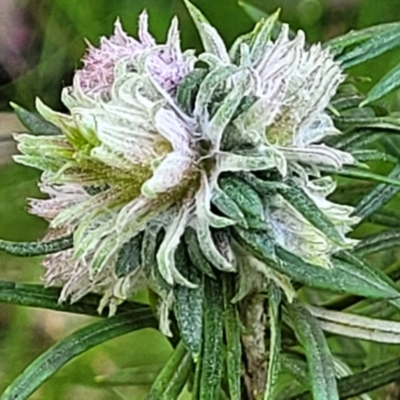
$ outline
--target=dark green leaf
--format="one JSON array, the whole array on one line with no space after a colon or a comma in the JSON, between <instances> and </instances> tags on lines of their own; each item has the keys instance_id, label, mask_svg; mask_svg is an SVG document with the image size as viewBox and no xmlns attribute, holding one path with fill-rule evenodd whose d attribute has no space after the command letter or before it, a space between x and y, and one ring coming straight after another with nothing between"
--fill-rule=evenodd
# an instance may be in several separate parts
<instances>
[{"instance_id":1,"label":"dark green leaf","mask_svg":"<svg viewBox=\"0 0 400 400\"><path fill-rule=\"evenodd\" d=\"M176 98L178 104L186 114L192 114L194 107L194 103L196 96L198 90L202 81L207 73L207 69L200 69L196 68L187 75L178 86Z\"/></svg>"},{"instance_id":2,"label":"dark green leaf","mask_svg":"<svg viewBox=\"0 0 400 400\"><path fill-rule=\"evenodd\" d=\"M332 222L307 195L304 191L293 183L278 191L281 195L307 219L310 223L324 234L331 240L339 245L343 245L343 239Z\"/></svg>"},{"instance_id":3,"label":"dark green leaf","mask_svg":"<svg viewBox=\"0 0 400 400\"><path fill-rule=\"evenodd\" d=\"M200 400L213 400L217 399L220 392L220 385L222 373L222 353L221 351L223 343L223 309L221 288L219 281L207 278L205 278L204 317L204 348L201 360L202 364L200 382Z\"/></svg>"},{"instance_id":4,"label":"dark green leaf","mask_svg":"<svg viewBox=\"0 0 400 400\"><path fill-rule=\"evenodd\" d=\"M398 89L400 86L400 63L392 69L377 83L372 87L368 93L366 99L362 102L360 106L366 105L380 99L388 94L394 90Z\"/></svg>"},{"instance_id":5,"label":"dark green leaf","mask_svg":"<svg viewBox=\"0 0 400 400\"><path fill-rule=\"evenodd\" d=\"M0 250L17 256L26 257L40 256L54 253L72 248L73 244L73 235L69 235L63 237L48 241L42 242L15 242L3 240L0 240Z\"/></svg>"},{"instance_id":6,"label":"dark green leaf","mask_svg":"<svg viewBox=\"0 0 400 400\"><path fill-rule=\"evenodd\" d=\"M182 275L192 283L198 285L196 288L189 288L185 286L176 285L173 290L175 299L174 308L175 316L177 320L180 333L182 339L187 348L190 352L196 363L201 353L202 343L203 315L203 281L201 273L191 264L189 260L183 245L179 245L175 257L176 266Z\"/></svg>"},{"instance_id":7,"label":"dark green leaf","mask_svg":"<svg viewBox=\"0 0 400 400\"><path fill-rule=\"evenodd\" d=\"M137 310L135 311L126 313L105 319L99 322L94 323L79 330L58 342L40 356L31 364L17 378L5 391L1 397L1 400L25 400L45 382L49 378L62 367L73 358L106 341L133 331L150 327L156 327L157 323L150 310Z\"/></svg>"},{"instance_id":8,"label":"dark green leaf","mask_svg":"<svg viewBox=\"0 0 400 400\"><path fill-rule=\"evenodd\" d=\"M185 230L184 238L188 253L191 261L196 268L201 272L212 278L215 278L215 276L211 266L208 261L204 256L201 250L198 242L197 235L194 229L189 227Z\"/></svg>"},{"instance_id":9,"label":"dark green leaf","mask_svg":"<svg viewBox=\"0 0 400 400\"><path fill-rule=\"evenodd\" d=\"M118 278L126 276L130 274L141 266L142 262L141 257L141 252L144 233L140 233L139 234L124 244L119 251L117 259L115 265L115 273Z\"/></svg>"},{"instance_id":10,"label":"dark green leaf","mask_svg":"<svg viewBox=\"0 0 400 400\"><path fill-rule=\"evenodd\" d=\"M381 31L380 34L374 34L368 39L353 48L349 51L337 57L337 60L341 62L343 68L349 68L374 58L400 45L400 24L396 24L389 29Z\"/></svg>"},{"instance_id":11,"label":"dark green leaf","mask_svg":"<svg viewBox=\"0 0 400 400\"><path fill-rule=\"evenodd\" d=\"M394 186L385 184L381 184L376 186L373 190L360 200L355 209L354 213L364 219L373 215L377 211L390 201L391 199L395 197L400 190L400 186ZM392 179L399 180L400 176L400 164L397 164L392 170L388 176L388 178Z\"/></svg>"},{"instance_id":12,"label":"dark green leaf","mask_svg":"<svg viewBox=\"0 0 400 400\"><path fill-rule=\"evenodd\" d=\"M281 293L279 289L273 281L271 280L269 290L269 304L268 308L269 314L270 338L267 383L264 395L264 400L272 399L277 382L280 369L281 335L280 311L281 299Z\"/></svg>"},{"instance_id":13,"label":"dark green leaf","mask_svg":"<svg viewBox=\"0 0 400 400\"><path fill-rule=\"evenodd\" d=\"M390 231L385 231L370 235L366 237L356 246L354 250L357 255L362 257L373 253L381 251L400 246L400 230L392 230Z\"/></svg>"},{"instance_id":14,"label":"dark green leaf","mask_svg":"<svg viewBox=\"0 0 400 400\"><path fill-rule=\"evenodd\" d=\"M290 306L289 310L293 320L295 331L306 352L310 376L312 392L315 399L322 400L339 400L339 396L335 376L335 372L333 359L323 333L316 319L296 300Z\"/></svg>"},{"instance_id":15,"label":"dark green leaf","mask_svg":"<svg viewBox=\"0 0 400 400\"><path fill-rule=\"evenodd\" d=\"M274 243L272 239L268 233L264 231L252 231L236 227L235 226L232 230L234 236L238 241L241 246L252 254L259 258L268 262L276 262L276 257Z\"/></svg>"},{"instance_id":16,"label":"dark green leaf","mask_svg":"<svg viewBox=\"0 0 400 400\"><path fill-rule=\"evenodd\" d=\"M375 26L370 27L360 30L353 30L343 35L334 38L324 43L324 47L329 47L331 51L337 54L340 53L347 48L358 44L364 42L373 37L384 35L399 27L399 23L388 23L386 24L382 24Z\"/></svg>"},{"instance_id":17,"label":"dark green leaf","mask_svg":"<svg viewBox=\"0 0 400 400\"><path fill-rule=\"evenodd\" d=\"M145 400L174 400L178 398L188 378L192 362L191 355L187 351L184 344L180 342L174 351L172 355L152 386L150 391Z\"/></svg>"},{"instance_id":18,"label":"dark green leaf","mask_svg":"<svg viewBox=\"0 0 400 400\"><path fill-rule=\"evenodd\" d=\"M98 308L102 296L94 294L86 295L83 299L78 302L71 304L65 302L61 303L58 300L60 296L60 289L52 288L45 288L40 285L24 284L5 281L0 281L0 302L30 307L45 308L58 311L95 316L99 317ZM142 309L149 309L147 305L139 303L129 302L125 302L117 308L118 313Z\"/></svg>"},{"instance_id":19,"label":"dark green leaf","mask_svg":"<svg viewBox=\"0 0 400 400\"><path fill-rule=\"evenodd\" d=\"M246 229L248 226L244 215L238 206L223 190L219 189L219 190L214 191L212 198L213 204L226 216L234 221L236 221L238 225Z\"/></svg>"},{"instance_id":20,"label":"dark green leaf","mask_svg":"<svg viewBox=\"0 0 400 400\"><path fill-rule=\"evenodd\" d=\"M241 332L238 312L236 304L231 304L235 294L235 276L232 274L224 274L223 279L224 316L224 323L226 342L226 362L227 376L229 391L229 398L232 400L241 400L241 385L240 381L241 377L241 360L242 356L241 347Z\"/></svg>"},{"instance_id":21,"label":"dark green leaf","mask_svg":"<svg viewBox=\"0 0 400 400\"><path fill-rule=\"evenodd\" d=\"M14 103L11 103L11 105L14 109L16 115L23 125L27 128L30 133L41 135L61 135L62 133L60 129L51 123L45 120L37 114L30 112Z\"/></svg>"},{"instance_id":22,"label":"dark green leaf","mask_svg":"<svg viewBox=\"0 0 400 400\"><path fill-rule=\"evenodd\" d=\"M376 298L385 298L389 299L398 297L398 292L393 286L383 279L374 271L360 265L354 266L353 264L337 259L333 259L333 268L329 269L307 263L297 256L279 247L275 250L277 255L282 261L280 263L270 264L271 267L288 276L295 281L302 283L309 286L324 289L328 289L332 291Z\"/></svg>"}]
</instances>

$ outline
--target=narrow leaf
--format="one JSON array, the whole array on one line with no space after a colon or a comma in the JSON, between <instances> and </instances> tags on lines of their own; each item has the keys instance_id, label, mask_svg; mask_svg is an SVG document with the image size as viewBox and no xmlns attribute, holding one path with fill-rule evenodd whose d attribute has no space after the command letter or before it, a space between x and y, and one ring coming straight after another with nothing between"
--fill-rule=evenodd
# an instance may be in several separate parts
<instances>
[{"instance_id":1,"label":"narrow leaf","mask_svg":"<svg viewBox=\"0 0 400 400\"><path fill-rule=\"evenodd\" d=\"M390 231L385 231L370 235L364 238L355 248L355 254L362 257L371 254L392 248L400 246L400 230L392 230Z\"/></svg>"},{"instance_id":2,"label":"narrow leaf","mask_svg":"<svg viewBox=\"0 0 400 400\"><path fill-rule=\"evenodd\" d=\"M268 308L269 314L270 336L269 361L268 368L267 383L264 395L264 400L268 400L273 398L274 392L277 382L280 369L281 334L280 317L281 293L278 287L271 280L269 290L269 304Z\"/></svg>"},{"instance_id":3,"label":"narrow leaf","mask_svg":"<svg viewBox=\"0 0 400 400\"><path fill-rule=\"evenodd\" d=\"M191 356L187 351L183 342L180 342L165 366L160 373L152 386L149 393L146 398L146 400L174 400L178 398L188 378L192 361L191 360Z\"/></svg>"},{"instance_id":4,"label":"narrow leaf","mask_svg":"<svg viewBox=\"0 0 400 400\"><path fill-rule=\"evenodd\" d=\"M343 239L332 222L307 195L302 189L297 187L294 183L292 183L284 189L278 190L279 193L294 207L315 227L323 233L328 238L339 245L343 245Z\"/></svg>"},{"instance_id":5,"label":"narrow leaf","mask_svg":"<svg viewBox=\"0 0 400 400\"><path fill-rule=\"evenodd\" d=\"M241 360L242 356L240 339L241 333L239 317L236 304L231 303L235 293L235 277L231 274L224 274L223 279L224 316L224 325L226 341L226 350L227 376L229 391L229 398L232 400L240 400L241 398Z\"/></svg>"},{"instance_id":6,"label":"narrow leaf","mask_svg":"<svg viewBox=\"0 0 400 400\"><path fill-rule=\"evenodd\" d=\"M24 284L6 281L0 281L0 302L5 303L38 308L45 308L57 311L88 315L100 317L98 309L102 296L95 294L91 294L87 295L78 302L71 304L65 302L59 303L60 289L52 288L46 288L41 285ZM119 314L124 312L142 309L148 309L148 305L132 302L125 302L118 307L117 312Z\"/></svg>"},{"instance_id":7,"label":"narrow leaf","mask_svg":"<svg viewBox=\"0 0 400 400\"><path fill-rule=\"evenodd\" d=\"M218 396L220 392L220 385L222 373L222 354L221 350L223 343L223 312L222 295L219 281L207 278L205 280L205 295L204 302L205 306L204 319L204 347L202 359L202 364L200 382L200 400L215 400Z\"/></svg>"},{"instance_id":8,"label":"narrow leaf","mask_svg":"<svg viewBox=\"0 0 400 400\"><path fill-rule=\"evenodd\" d=\"M365 267L357 266L342 260L332 259L333 268L328 269L307 263L295 255L279 247L276 250L277 256L283 261L275 264L270 264L271 267L287 275L293 280L309 286L324 289L328 289L334 292L338 292L376 298L384 298L389 299L399 297L398 291L392 285L372 271Z\"/></svg>"},{"instance_id":9,"label":"narrow leaf","mask_svg":"<svg viewBox=\"0 0 400 400\"><path fill-rule=\"evenodd\" d=\"M202 276L198 270L190 263L184 247L180 245L177 250L175 258L176 265L178 269L184 276L184 277L197 286L196 288L190 288L180 285L176 285L173 290L175 299L174 308L175 317L176 317L181 337L184 343L191 354L196 363L201 353L202 343L203 317L203 291Z\"/></svg>"},{"instance_id":10,"label":"narrow leaf","mask_svg":"<svg viewBox=\"0 0 400 400\"><path fill-rule=\"evenodd\" d=\"M117 259L115 265L115 273L118 278L126 276L130 274L141 266L142 262L141 257L141 251L144 233L139 233L139 234L124 244L120 250L118 254Z\"/></svg>"},{"instance_id":11,"label":"narrow leaf","mask_svg":"<svg viewBox=\"0 0 400 400\"><path fill-rule=\"evenodd\" d=\"M372 87L368 93L366 99L359 106L364 106L382 98L394 90L398 89L400 86L400 63L392 69L377 83Z\"/></svg>"},{"instance_id":12,"label":"narrow leaf","mask_svg":"<svg viewBox=\"0 0 400 400\"><path fill-rule=\"evenodd\" d=\"M342 67L346 69L357 65L366 61L374 58L396 47L400 44L400 24L392 28L394 29L387 30L378 35L374 35L370 38L360 44L344 54L339 56L337 59L342 63Z\"/></svg>"},{"instance_id":13,"label":"narrow leaf","mask_svg":"<svg viewBox=\"0 0 400 400\"><path fill-rule=\"evenodd\" d=\"M317 322L302 304L295 300L290 307L290 311L294 324L296 333L305 350L309 367L312 392L315 399L322 400L339 400L339 397L336 380L333 359L327 344L323 333Z\"/></svg>"},{"instance_id":14,"label":"narrow leaf","mask_svg":"<svg viewBox=\"0 0 400 400\"><path fill-rule=\"evenodd\" d=\"M41 135L61 135L62 133L60 129L51 123L45 120L37 114L31 112L14 103L10 103L14 110L16 115L23 125L27 128L30 133Z\"/></svg>"},{"instance_id":15,"label":"narrow leaf","mask_svg":"<svg viewBox=\"0 0 400 400\"><path fill-rule=\"evenodd\" d=\"M49 241L41 242L15 242L3 240L0 240L0 251L4 251L10 254L23 257L27 257L40 256L54 253L72 248L73 244L73 239L72 235L66 236Z\"/></svg>"},{"instance_id":16,"label":"narrow leaf","mask_svg":"<svg viewBox=\"0 0 400 400\"><path fill-rule=\"evenodd\" d=\"M34 392L49 378L69 361L77 356L106 341L133 331L150 327L156 327L157 323L150 310L138 310L111 317L89 325L77 331L55 344L40 356L31 364L16 379L4 392L0 399L3 400L23 400L27 398Z\"/></svg>"},{"instance_id":17,"label":"narrow leaf","mask_svg":"<svg viewBox=\"0 0 400 400\"><path fill-rule=\"evenodd\" d=\"M371 216L380 209L386 204L393 198L397 195L400 190L400 186L395 186L384 184L380 184L364 197L360 200L355 209L354 213L364 219ZM400 179L400 164L397 164L392 170L388 176L388 178L398 180Z\"/></svg>"}]
</instances>

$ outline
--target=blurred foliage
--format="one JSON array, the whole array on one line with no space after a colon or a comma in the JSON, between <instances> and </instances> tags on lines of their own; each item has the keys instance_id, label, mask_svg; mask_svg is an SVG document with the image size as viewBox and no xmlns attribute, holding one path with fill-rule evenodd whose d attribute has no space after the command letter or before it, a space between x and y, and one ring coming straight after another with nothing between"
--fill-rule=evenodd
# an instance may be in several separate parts
<instances>
[{"instance_id":1,"label":"blurred foliage","mask_svg":"<svg viewBox=\"0 0 400 400\"><path fill-rule=\"evenodd\" d=\"M160 40L164 37L171 18L175 14L179 15L183 46L199 48L200 42L193 25L181 0L96 0L32 0L21 2L29 23L31 35L28 47L22 50L22 54L29 68L14 77L11 70L0 87L0 110L6 110L11 100L32 110L35 96L39 96L53 108L62 108L59 98L62 87L70 84L74 70L79 68L81 58L85 50L85 38L96 45L101 35L110 35L115 19L119 16L128 34L136 35L138 14L145 8L151 10L150 27L156 38ZM172 350L169 345L159 332L147 330L130 334L94 349L76 359L58 373L35 394L32 399L54 400L73 399L95 399L102 400L123 398L113 389L106 391L96 390L95 376L109 374L120 368L164 363ZM387 0L380 2L373 0L255 0L250 3L268 12L274 12L279 6L282 10L281 20L289 22L293 29L305 29L310 42L323 41L349 30L396 20L400 6L400 0ZM6 305L0 305L0 392L30 362L53 343L93 319L87 317L67 316L51 311L34 310ZM8 165L0 168L0 237L12 240L33 240L44 233L45 224L37 218L28 215L25 210L26 198L37 196L36 182L38 175L35 171L15 165ZM218 28L228 44L238 35L251 29L254 23L235 0L199 0L195 2ZM21 281L37 281L42 272L39 259L23 260L1 254L2 279ZM390 355L398 354L398 347L360 342L355 349L348 349L352 357L348 363L357 368L373 365L377 360ZM400 61L400 49L396 49L377 59L356 67L355 74L370 77L374 83ZM144 397L148 387L120 388L122 395L139 400ZM396 92L386 100L391 107L398 107L400 100ZM366 365L358 365L356 353L368 354ZM361 84L367 89L372 84L368 81ZM334 351L336 344L333 338L330 343ZM390 206L398 209L398 203ZM393 259L397 260L397 254L393 254ZM312 297L312 291L306 295Z\"/></svg>"}]
</instances>

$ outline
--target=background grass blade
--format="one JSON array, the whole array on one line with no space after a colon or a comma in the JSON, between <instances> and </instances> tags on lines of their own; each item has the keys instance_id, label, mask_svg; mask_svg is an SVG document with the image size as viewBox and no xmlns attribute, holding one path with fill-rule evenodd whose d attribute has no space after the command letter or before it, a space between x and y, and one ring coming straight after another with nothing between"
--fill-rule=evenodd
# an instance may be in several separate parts
<instances>
[{"instance_id":1,"label":"background grass blade","mask_svg":"<svg viewBox=\"0 0 400 400\"><path fill-rule=\"evenodd\" d=\"M90 325L83 328L63 339L50 348L27 367L23 373L8 387L0 398L2 400L23 400L28 398L43 383L73 358L102 343L111 339L133 331L150 327L156 328L157 324L155 318L149 310L137 310L112 317Z\"/></svg>"}]
</instances>

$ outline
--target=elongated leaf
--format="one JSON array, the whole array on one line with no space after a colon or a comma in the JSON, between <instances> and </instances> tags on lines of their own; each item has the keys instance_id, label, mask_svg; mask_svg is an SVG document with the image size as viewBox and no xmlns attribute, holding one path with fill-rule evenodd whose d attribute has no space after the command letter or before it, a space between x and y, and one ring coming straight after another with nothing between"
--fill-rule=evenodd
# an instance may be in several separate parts
<instances>
[{"instance_id":1,"label":"elongated leaf","mask_svg":"<svg viewBox=\"0 0 400 400\"><path fill-rule=\"evenodd\" d=\"M399 193L400 187L384 184L380 184L364 197L360 200L355 209L354 213L364 219L371 216L380 209ZM392 179L399 180L400 176L400 164L397 164L392 170L388 176L388 178Z\"/></svg>"},{"instance_id":2,"label":"elongated leaf","mask_svg":"<svg viewBox=\"0 0 400 400\"><path fill-rule=\"evenodd\" d=\"M68 362L75 357L84 352L106 341L133 331L150 327L156 327L157 323L150 310L138 310L111 317L106 319L89 325L79 330L67 337L57 343L40 356L31 364L24 371L5 391L0 399L3 400L22 400L26 399L44 382Z\"/></svg>"},{"instance_id":3,"label":"elongated leaf","mask_svg":"<svg viewBox=\"0 0 400 400\"><path fill-rule=\"evenodd\" d=\"M103 386L133 386L149 385L153 384L158 375L161 371L165 364L151 364L149 365L143 365L135 367L125 368L120 369L108 375L101 375L95 377L95 381Z\"/></svg>"},{"instance_id":4,"label":"elongated leaf","mask_svg":"<svg viewBox=\"0 0 400 400\"><path fill-rule=\"evenodd\" d=\"M271 267L285 274L295 281L300 282L309 286L324 289L328 289L332 291L376 298L385 298L390 299L398 297L398 291L384 279L369 269L354 265L342 260L333 259L333 268L329 269L324 268L307 263L295 255L279 247L276 250L277 255L283 262L275 264L270 264Z\"/></svg>"},{"instance_id":5,"label":"elongated leaf","mask_svg":"<svg viewBox=\"0 0 400 400\"><path fill-rule=\"evenodd\" d=\"M269 291L269 308L268 306L269 314L270 336L269 363L268 368L267 383L264 395L264 400L272 399L277 382L278 376L280 369L281 334L280 319L280 313L281 293L278 287L271 280Z\"/></svg>"},{"instance_id":6,"label":"elongated leaf","mask_svg":"<svg viewBox=\"0 0 400 400\"><path fill-rule=\"evenodd\" d=\"M197 235L194 229L189 227L185 232L184 239L190 259L193 265L201 272L212 278L216 278L215 277L214 273L210 264L203 254L201 250L198 242Z\"/></svg>"},{"instance_id":7,"label":"elongated leaf","mask_svg":"<svg viewBox=\"0 0 400 400\"><path fill-rule=\"evenodd\" d=\"M382 24L375 26L370 27L360 30L353 30L343 35L334 38L324 43L324 47L329 47L331 51L337 54L341 52L347 48L358 44L364 42L369 39L375 36L385 35L386 33L398 28L400 24L396 22L397 23L392 23Z\"/></svg>"},{"instance_id":8,"label":"elongated leaf","mask_svg":"<svg viewBox=\"0 0 400 400\"><path fill-rule=\"evenodd\" d=\"M196 68L187 75L178 86L176 98L179 105L185 113L190 114L193 112L195 99L201 83L207 73L207 69L202 69Z\"/></svg>"},{"instance_id":9,"label":"elongated leaf","mask_svg":"<svg viewBox=\"0 0 400 400\"><path fill-rule=\"evenodd\" d=\"M338 381L338 386L341 399L349 399L371 391L384 386L400 378L400 359L397 358L392 360L382 363L348 377L342 378ZM307 392L299 396L292 397L288 400L311 400L312 398L311 393Z\"/></svg>"},{"instance_id":10,"label":"elongated leaf","mask_svg":"<svg viewBox=\"0 0 400 400\"><path fill-rule=\"evenodd\" d=\"M55 239L50 241L42 242L15 242L3 240L0 240L0 250L15 255L23 257L27 257L40 256L54 253L68 249L73 246L73 239L72 234L64 237Z\"/></svg>"},{"instance_id":11,"label":"elongated leaf","mask_svg":"<svg viewBox=\"0 0 400 400\"><path fill-rule=\"evenodd\" d=\"M314 317L318 319L321 329L335 334L364 340L375 341L379 343L400 344L400 323L398 322L387 321L382 319L375 319L342 312L332 311L317 307L308 306L307 309Z\"/></svg>"},{"instance_id":12,"label":"elongated leaf","mask_svg":"<svg viewBox=\"0 0 400 400\"><path fill-rule=\"evenodd\" d=\"M359 106L364 106L382 98L394 90L398 89L400 86L400 63L392 69L377 83L372 87L368 93L366 99Z\"/></svg>"},{"instance_id":13,"label":"elongated leaf","mask_svg":"<svg viewBox=\"0 0 400 400\"><path fill-rule=\"evenodd\" d=\"M183 342L180 342L174 351L172 355L152 386L146 400L173 400L177 399L183 389L189 375L191 364L191 355L187 351Z\"/></svg>"},{"instance_id":14,"label":"elongated leaf","mask_svg":"<svg viewBox=\"0 0 400 400\"><path fill-rule=\"evenodd\" d=\"M204 295L203 288L203 281L201 273L190 263L184 247L180 245L177 250L175 258L176 266L186 279L195 284L197 288L189 288L185 286L176 285L173 290L175 299L174 310L182 340L191 354L196 363L201 353L202 345L203 317L203 299Z\"/></svg>"},{"instance_id":15,"label":"elongated leaf","mask_svg":"<svg viewBox=\"0 0 400 400\"><path fill-rule=\"evenodd\" d=\"M400 122L398 118L393 117L389 116L377 117L359 117L347 116L343 117L335 118L335 119L339 124L347 126L356 126L357 129L364 128L370 128L376 130L387 130L396 132L400 132Z\"/></svg>"},{"instance_id":16,"label":"elongated leaf","mask_svg":"<svg viewBox=\"0 0 400 400\"><path fill-rule=\"evenodd\" d=\"M305 349L310 373L312 393L315 399L322 400L339 400L339 397L335 375L334 363L323 333L314 317L313 317L296 299L290 307L290 312L294 323L296 334Z\"/></svg>"},{"instance_id":17,"label":"elongated leaf","mask_svg":"<svg viewBox=\"0 0 400 400\"><path fill-rule=\"evenodd\" d=\"M324 234L331 240L339 245L343 245L343 239L332 222L307 195L303 190L297 187L296 187L294 183L284 189L278 191L281 195L305 217L310 223Z\"/></svg>"},{"instance_id":18,"label":"elongated leaf","mask_svg":"<svg viewBox=\"0 0 400 400\"><path fill-rule=\"evenodd\" d=\"M24 284L6 281L0 281L0 302L30 307L51 309L52 310L100 317L98 309L102 296L95 294L88 295L78 302L71 304L65 302L61 303L58 301L60 296L60 289L52 288L46 288L41 285ZM117 312L119 314L124 312L136 310L149 309L147 305L133 302L125 302L118 307Z\"/></svg>"},{"instance_id":19,"label":"elongated leaf","mask_svg":"<svg viewBox=\"0 0 400 400\"><path fill-rule=\"evenodd\" d=\"M200 382L200 400L215 400L218 396L220 392L220 385L222 373L222 353L218 350L222 348L223 330L223 312L222 295L219 281L207 278L205 280L205 295L204 302L205 306L204 321L204 347L202 359L202 364Z\"/></svg>"},{"instance_id":20,"label":"elongated leaf","mask_svg":"<svg viewBox=\"0 0 400 400\"><path fill-rule=\"evenodd\" d=\"M240 381L241 377L241 361L242 355L240 338L241 334L239 317L236 304L231 304L235 294L235 277L231 274L224 274L223 279L224 316L224 325L226 341L226 348L227 376L229 391L229 398L232 400L241 400L241 385Z\"/></svg>"},{"instance_id":21,"label":"elongated leaf","mask_svg":"<svg viewBox=\"0 0 400 400\"><path fill-rule=\"evenodd\" d=\"M376 212L368 217L367 216L366 221L379 225L394 228L398 228L400 225L400 216L393 212L385 210L381 210L380 212Z\"/></svg>"},{"instance_id":22,"label":"elongated leaf","mask_svg":"<svg viewBox=\"0 0 400 400\"><path fill-rule=\"evenodd\" d=\"M141 233L136 236L123 245L119 252L115 265L115 273L118 278L123 277L128 275L139 268L142 264L141 256L141 252L144 233Z\"/></svg>"},{"instance_id":23,"label":"elongated leaf","mask_svg":"<svg viewBox=\"0 0 400 400\"><path fill-rule=\"evenodd\" d=\"M336 170L332 168L326 167L319 168L323 171L333 175L339 175L358 179L362 179L380 182L400 187L400 180L392 178L393 177L379 175L363 169L359 169L352 167L345 167L340 170Z\"/></svg>"},{"instance_id":24,"label":"elongated leaf","mask_svg":"<svg viewBox=\"0 0 400 400\"><path fill-rule=\"evenodd\" d=\"M263 260L269 262L275 262L276 258L275 249L273 240L267 232L259 231L252 231L244 229L238 227L234 227L232 231L234 236L245 250L249 251L250 253Z\"/></svg>"},{"instance_id":25,"label":"elongated leaf","mask_svg":"<svg viewBox=\"0 0 400 400\"><path fill-rule=\"evenodd\" d=\"M357 245L355 249L355 253L359 256L363 256L395 247L400 246L400 230L392 230L390 231L385 231L374 234L369 236L365 238Z\"/></svg>"},{"instance_id":26,"label":"elongated leaf","mask_svg":"<svg viewBox=\"0 0 400 400\"><path fill-rule=\"evenodd\" d=\"M62 134L61 130L50 122L46 121L37 114L31 112L14 103L11 103L16 115L23 125L27 128L30 133L41 135L60 135Z\"/></svg>"},{"instance_id":27,"label":"elongated leaf","mask_svg":"<svg viewBox=\"0 0 400 400\"><path fill-rule=\"evenodd\" d=\"M338 61L342 62L342 67L346 69L349 68L376 57L400 45L400 23L392 29L381 32L381 34L372 36L368 39L349 51L337 57Z\"/></svg>"},{"instance_id":28,"label":"elongated leaf","mask_svg":"<svg viewBox=\"0 0 400 400\"><path fill-rule=\"evenodd\" d=\"M373 150L367 149L365 150L355 150L350 153L355 157L355 159L359 162L381 161L396 164L398 163L398 159L395 157L389 154L377 150Z\"/></svg>"}]
</instances>

